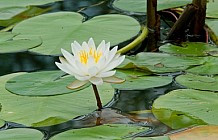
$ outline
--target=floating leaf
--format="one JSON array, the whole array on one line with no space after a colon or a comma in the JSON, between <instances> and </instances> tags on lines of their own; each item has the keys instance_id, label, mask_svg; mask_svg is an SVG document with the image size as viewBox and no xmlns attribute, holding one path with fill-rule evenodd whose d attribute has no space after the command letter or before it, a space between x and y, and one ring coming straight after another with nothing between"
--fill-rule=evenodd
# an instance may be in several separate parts
<instances>
[{"instance_id":1,"label":"floating leaf","mask_svg":"<svg viewBox=\"0 0 218 140\"><path fill-rule=\"evenodd\" d=\"M204 63L204 59L199 57L184 57L176 56L168 54L160 53L140 53L133 57L127 57L124 62L120 67L121 68L131 68L129 67L135 68L133 67L139 68L145 70L149 70L156 73L157 73L176 72L185 70L191 66L200 65Z\"/></svg>"},{"instance_id":2,"label":"floating leaf","mask_svg":"<svg viewBox=\"0 0 218 140\"><path fill-rule=\"evenodd\" d=\"M190 74L184 74L186 75L181 75L177 77L176 78L176 82L177 82L182 85L188 88L198 89L201 90L218 91L218 76L208 77L210 76L202 76Z\"/></svg>"},{"instance_id":3,"label":"floating leaf","mask_svg":"<svg viewBox=\"0 0 218 140\"><path fill-rule=\"evenodd\" d=\"M218 18L218 11L217 7L218 5L218 1L212 0L208 0L207 5L206 16L209 17L214 18Z\"/></svg>"},{"instance_id":4,"label":"floating leaf","mask_svg":"<svg viewBox=\"0 0 218 140\"><path fill-rule=\"evenodd\" d=\"M218 113L218 107L217 109L218 103L217 101L218 97L218 93L211 92L207 91L201 91L189 89L181 89L179 90L174 90L167 94L163 96L162 96L155 100L153 106L152 111L157 118L161 121L174 129L176 129L186 127L191 125L204 124L218 125L218 119L217 121Z\"/></svg>"},{"instance_id":5,"label":"floating leaf","mask_svg":"<svg viewBox=\"0 0 218 140\"><path fill-rule=\"evenodd\" d=\"M159 136L155 137L139 137L133 139L135 140L172 140L167 136Z\"/></svg>"},{"instance_id":6,"label":"floating leaf","mask_svg":"<svg viewBox=\"0 0 218 140\"><path fill-rule=\"evenodd\" d=\"M7 41L11 39L18 34L14 33L8 32L0 32L0 43L5 42L3 41Z\"/></svg>"},{"instance_id":7,"label":"floating leaf","mask_svg":"<svg viewBox=\"0 0 218 140\"><path fill-rule=\"evenodd\" d=\"M191 128L188 129L174 134L172 134L168 137L170 137L170 140L216 140L218 136L218 126L215 126L211 125L209 126L198 126Z\"/></svg>"},{"instance_id":8,"label":"floating leaf","mask_svg":"<svg viewBox=\"0 0 218 140\"><path fill-rule=\"evenodd\" d=\"M38 96L53 95L69 93L75 92L84 88L85 88L91 84L88 84L79 89L71 90L66 88L69 84L76 80L73 76L70 76L60 77L64 74L60 71L42 71L40 72L36 72L28 73L18 76L15 77L7 81L6 85L6 89L13 93L20 95L31 96Z\"/></svg>"},{"instance_id":9,"label":"floating leaf","mask_svg":"<svg viewBox=\"0 0 218 140\"><path fill-rule=\"evenodd\" d=\"M39 38L35 39L37 38L33 39L34 38L30 39L26 39L10 40L2 42L0 42L0 53L9 53L16 52L27 51L29 49L39 46L42 42L43 41Z\"/></svg>"},{"instance_id":10,"label":"floating leaf","mask_svg":"<svg viewBox=\"0 0 218 140\"><path fill-rule=\"evenodd\" d=\"M97 139L106 140L110 140L121 139L126 136L136 133L138 133L149 129L145 127L131 125L125 124L104 124L106 125L96 126L97 127L79 129L66 131L55 136L50 139L53 140L73 140L77 139L80 140L84 139L84 140L88 139L89 140L99 140Z\"/></svg>"},{"instance_id":11,"label":"floating leaf","mask_svg":"<svg viewBox=\"0 0 218 140\"><path fill-rule=\"evenodd\" d=\"M145 13L147 8L147 1L145 0L136 0L138 1L132 0L115 0L113 4L115 8L117 8L123 11L136 12ZM166 9L170 9L171 8L183 6L192 2L191 0L164 0L160 0L158 1L157 2L157 9L158 11Z\"/></svg>"},{"instance_id":12,"label":"floating leaf","mask_svg":"<svg viewBox=\"0 0 218 140\"><path fill-rule=\"evenodd\" d=\"M179 54L179 55L196 56L204 56L212 54L210 53L214 53L217 52L218 54L218 50L217 46L211 45L206 43L194 42L184 42L186 43L182 43L181 46L179 46L168 43L160 47L159 50L166 53Z\"/></svg>"},{"instance_id":13,"label":"floating leaf","mask_svg":"<svg viewBox=\"0 0 218 140\"><path fill-rule=\"evenodd\" d=\"M5 87L6 81L16 76L26 74L24 73L16 73L14 74L7 75L0 77L0 102L2 105L2 110L0 113L1 120L2 119L30 126L43 126L52 125L64 122L81 115L87 114L91 112L97 108L95 98L91 87L85 89L72 94L67 94L55 96L32 97L26 96L21 96L13 94L6 90ZM99 92L103 103L105 104L112 99L114 90L110 84L104 84L99 87Z\"/></svg>"},{"instance_id":14,"label":"floating leaf","mask_svg":"<svg viewBox=\"0 0 218 140\"><path fill-rule=\"evenodd\" d=\"M7 7L13 7L17 6L24 7L32 5L42 5L50 3L57 1L62 1L60 0L36 0L38 1L34 0L21 0L17 1L13 0L1 0L0 3L0 8Z\"/></svg>"},{"instance_id":15,"label":"floating leaf","mask_svg":"<svg viewBox=\"0 0 218 140\"><path fill-rule=\"evenodd\" d=\"M5 121L0 119L0 128L4 126L5 125Z\"/></svg>"},{"instance_id":16,"label":"floating leaf","mask_svg":"<svg viewBox=\"0 0 218 140\"><path fill-rule=\"evenodd\" d=\"M24 128L17 128L15 129L1 130L0 133L0 139L5 140L39 140L43 138L43 134L39 131L34 129Z\"/></svg>"},{"instance_id":17,"label":"floating leaf","mask_svg":"<svg viewBox=\"0 0 218 140\"><path fill-rule=\"evenodd\" d=\"M117 89L122 90L141 90L149 88L158 87L166 85L171 83L172 81L172 77L168 76L149 76L139 75L139 77L137 72L133 73L131 73L128 71L119 71L117 74L117 76L123 79L125 79L125 82L120 84L113 84L112 86ZM132 71L131 69L130 71Z\"/></svg>"},{"instance_id":18,"label":"floating leaf","mask_svg":"<svg viewBox=\"0 0 218 140\"><path fill-rule=\"evenodd\" d=\"M140 29L140 24L134 19L128 16L121 15L115 14L109 14L105 15L97 16L87 21L83 22L84 17L78 13L70 12L56 12L58 13L53 13L41 15L24 21L15 26L12 32L16 32L21 33L15 38L30 38L38 36L38 37L42 38L43 42L41 46L31 50L31 51L43 54L50 55L60 55L60 48L70 51L70 44L75 40L81 43L88 40L91 36L95 41L98 45L102 40L110 41L112 46L128 40L134 37L139 33Z\"/></svg>"},{"instance_id":19,"label":"floating leaf","mask_svg":"<svg viewBox=\"0 0 218 140\"><path fill-rule=\"evenodd\" d=\"M206 62L202 65L197 66L189 69L186 71L188 72L196 74L207 75L211 75L218 74L218 68L217 70L218 64L218 57L214 57L208 56L210 57L204 57L204 60Z\"/></svg>"},{"instance_id":20,"label":"floating leaf","mask_svg":"<svg viewBox=\"0 0 218 140\"><path fill-rule=\"evenodd\" d=\"M10 7L0 8L0 18L1 20L5 20L9 19L18 14L28 9L26 8L28 7L19 7L15 6L17 7Z\"/></svg>"}]
</instances>

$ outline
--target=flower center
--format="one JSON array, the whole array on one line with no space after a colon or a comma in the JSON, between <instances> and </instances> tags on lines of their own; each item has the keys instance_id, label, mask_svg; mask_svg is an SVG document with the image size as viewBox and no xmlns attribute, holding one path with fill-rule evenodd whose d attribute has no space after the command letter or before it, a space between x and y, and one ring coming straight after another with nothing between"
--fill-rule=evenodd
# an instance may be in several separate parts
<instances>
[{"instance_id":1,"label":"flower center","mask_svg":"<svg viewBox=\"0 0 218 140\"><path fill-rule=\"evenodd\" d=\"M89 58L92 57L94 58L95 63L97 63L102 55L102 52L97 52L97 51L92 49L91 47L89 50L90 51L82 50L79 52L80 59L80 62L84 64L87 64Z\"/></svg>"}]
</instances>

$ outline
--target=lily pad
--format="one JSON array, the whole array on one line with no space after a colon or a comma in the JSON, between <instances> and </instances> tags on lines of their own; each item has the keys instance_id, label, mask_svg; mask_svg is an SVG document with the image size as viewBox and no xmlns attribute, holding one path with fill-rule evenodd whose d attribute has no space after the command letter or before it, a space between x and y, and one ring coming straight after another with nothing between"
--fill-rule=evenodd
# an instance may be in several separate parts
<instances>
[{"instance_id":1,"label":"lily pad","mask_svg":"<svg viewBox=\"0 0 218 140\"><path fill-rule=\"evenodd\" d=\"M14 78L8 80L6 84L6 89L11 92L15 94L29 96L36 96L55 95L69 93L75 92L84 88L85 88L91 84L86 84L88 85L84 86L81 88L73 90L68 89L65 87L77 79L75 79L73 76L70 76L60 77L64 74L60 71L42 71L40 72L36 72L28 73L14 77Z\"/></svg>"},{"instance_id":2,"label":"lily pad","mask_svg":"<svg viewBox=\"0 0 218 140\"><path fill-rule=\"evenodd\" d=\"M113 4L115 8L117 8L123 11L136 12L141 13L145 13L147 8L147 1L145 0L136 0L138 1L132 0L115 0ZM183 6L192 2L191 0L161 0L163 1L159 0L157 2L157 10L159 11L161 10L173 8Z\"/></svg>"},{"instance_id":3,"label":"lily pad","mask_svg":"<svg viewBox=\"0 0 218 140\"><path fill-rule=\"evenodd\" d=\"M75 40L81 43L88 40L91 36L95 41L97 45L103 40L110 42L112 46L128 40L134 37L138 34L140 30L140 26L139 22L132 18L128 16L115 14L109 14L105 15L97 16L89 20L84 22L84 17L78 13L70 12L56 12L58 13L53 13L41 15L24 21L18 24L13 28L12 32L21 33L16 37L17 39L26 38L41 37L43 42L42 45L36 48L29 50L34 52L49 55L60 55L60 48L70 51L70 44Z\"/></svg>"},{"instance_id":4,"label":"lily pad","mask_svg":"<svg viewBox=\"0 0 218 140\"><path fill-rule=\"evenodd\" d=\"M144 127L131 125L125 124L106 124L104 125L98 126L96 127L79 129L66 131L55 136L50 139L53 140L73 140L77 139L80 140L84 139L84 140L88 139L89 140L99 140L97 139L105 140L109 140L121 139L124 137L135 133L135 134L140 132L148 130L148 128Z\"/></svg>"},{"instance_id":5,"label":"lily pad","mask_svg":"<svg viewBox=\"0 0 218 140\"><path fill-rule=\"evenodd\" d=\"M206 19L206 23L212 30L215 34L216 40L218 40L217 37L218 39L218 28L217 23L218 25L218 20L216 19Z\"/></svg>"},{"instance_id":6,"label":"lily pad","mask_svg":"<svg viewBox=\"0 0 218 140\"><path fill-rule=\"evenodd\" d=\"M186 75L181 75L177 77L176 78L176 82L177 82L182 85L188 88L203 90L216 91L218 91L218 76L204 76L189 74L184 74Z\"/></svg>"},{"instance_id":7,"label":"lily pad","mask_svg":"<svg viewBox=\"0 0 218 140\"><path fill-rule=\"evenodd\" d=\"M8 53L17 52L26 51L31 48L33 48L39 46L42 42L43 41L39 38L32 39L34 38L30 39L24 39L10 40L2 42L0 42L0 53Z\"/></svg>"},{"instance_id":8,"label":"lily pad","mask_svg":"<svg viewBox=\"0 0 218 140\"><path fill-rule=\"evenodd\" d=\"M6 32L0 32L0 43L4 42L5 41L11 40L13 37L17 35L16 33Z\"/></svg>"},{"instance_id":9,"label":"lily pad","mask_svg":"<svg viewBox=\"0 0 218 140\"><path fill-rule=\"evenodd\" d=\"M39 131L34 129L24 128L15 128L17 129L12 129L4 130L0 131L0 139L5 140L39 140L43 138L43 134Z\"/></svg>"},{"instance_id":10,"label":"lily pad","mask_svg":"<svg viewBox=\"0 0 218 140\"><path fill-rule=\"evenodd\" d=\"M4 126L5 125L5 121L0 119L0 128Z\"/></svg>"},{"instance_id":11,"label":"lily pad","mask_svg":"<svg viewBox=\"0 0 218 140\"><path fill-rule=\"evenodd\" d=\"M167 136L159 136L155 137L137 137L133 139L135 140L172 140Z\"/></svg>"},{"instance_id":12,"label":"lily pad","mask_svg":"<svg viewBox=\"0 0 218 140\"><path fill-rule=\"evenodd\" d=\"M218 93L206 91L202 91L189 89L181 89L179 90L174 90L167 94L163 96L162 96L155 100L153 106L152 111L157 118L159 120L166 124L174 129L182 128L187 126L200 124L201 125L209 124L212 125L218 125L218 119L217 121L218 113L218 107L217 109L218 104L217 100L218 96Z\"/></svg>"},{"instance_id":13,"label":"lily pad","mask_svg":"<svg viewBox=\"0 0 218 140\"><path fill-rule=\"evenodd\" d=\"M72 94L68 94L53 96L33 97L16 95L11 93L5 89L5 85L8 80L16 76L22 75L26 73L15 73L13 74L7 75L0 77L0 103L2 104L1 119L18 123L23 124L29 126L47 126L57 124L64 122L81 115L87 114L91 112L96 109L97 109L96 104L95 98L91 87L85 89ZM114 90L110 84L104 84L99 87L99 91L103 104L105 104L111 100L114 94Z\"/></svg>"},{"instance_id":14,"label":"lily pad","mask_svg":"<svg viewBox=\"0 0 218 140\"><path fill-rule=\"evenodd\" d=\"M166 53L179 54L179 55L196 56L206 56L212 54L214 54L216 51L218 54L218 50L217 46L211 45L206 43L194 42L185 42L187 43L183 43L179 46L168 43L160 47L159 50Z\"/></svg>"},{"instance_id":15,"label":"lily pad","mask_svg":"<svg viewBox=\"0 0 218 140\"><path fill-rule=\"evenodd\" d=\"M18 14L28 9L26 8L28 7L19 7L15 6L17 7L12 7L0 8L0 18L1 20L5 20L9 19Z\"/></svg>"},{"instance_id":16,"label":"lily pad","mask_svg":"<svg viewBox=\"0 0 218 140\"><path fill-rule=\"evenodd\" d=\"M143 70L150 71L156 73L165 73L182 71L190 67L191 66L199 65L203 64L205 60L203 58L197 57L186 57L176 56L168 54L160 53L140 53L133 57L127 57L123 63L120 67L121 68L138 68Z\"/></svg>"},{"instance_id":17,"label":"lily pad","mask_svg":"<svg viewBox=\"0 0 218 140\"><path fill-rule=\"evenodd\" d=\"M217 70L218 64L218 57L214 57L208 56L210 57L204 57L205 63L202 65L197 66L189 69L186 71L188 72L196 74L205 75L213 75L218 74L218 68Z\"/></svg>"},{"instance_id":18,"label":"lily pad","mask_svg":"<svg viewBox=\"0 0 218 140\"><path fill-rule=\"evenodd\" d=\"M117 72L117 76L121 78L127 80L123 83L119 84L113 84L112 86L117 89L122 90L143 90L149 88L158 87L166 85L171 83L172 81L172 77L168 76L149 76L139 75L138 77L137 73L130 73L126 71L121 71L123 72Z\"/></svg>"},{"instance_id":19,"label":"lily pad","mask_svg":"<svg viewBox=\"0 0 218 140\"><path fill-rule=\"evenodd\" d=\"M177 133L169 135L170 139L171 140L213 140L217 139L218 135L218 126L211 125L207 126L206 125L204 126L199 126L193 127Z\"/></svg>"},{"instance_id":20,"label":"lily pad","mask_svg":"<svg viewBox=\"0 0 218 140\"><path fill-rule=\"evenodd\" d=\"M36 0L38 1L34 0L21 0L17 1L13 0L1 0L0 3L0 8L7 7L12 7L17 6L24 7L32 5L42 5L50 3L57 1L62 1L60 0Z\"/></svg>"},{"instance_id":21,"label":"lily pad","mask_svg":"<svg viewBox=\"0 0 218 140\"><path fill-rule=\"evenodd\" d=\"M212 18L218 18L218 11L217 7L218 5L218 1L212 0L208 0L207 5L206 16Z\"/></svg>"}]
</instances>

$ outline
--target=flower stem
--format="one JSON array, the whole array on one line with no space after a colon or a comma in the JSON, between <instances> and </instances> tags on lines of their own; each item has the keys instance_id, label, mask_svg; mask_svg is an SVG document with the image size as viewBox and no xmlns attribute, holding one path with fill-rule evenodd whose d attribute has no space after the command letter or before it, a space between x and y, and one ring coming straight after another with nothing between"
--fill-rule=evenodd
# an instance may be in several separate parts
<instances>
[{"instance_id":1,"label":"flower stem","mask_svg":"<svg viewBox=\"0 0 218 140\"><path fill-rule=\"evenodd\" d=\"M99 112L102 108L102 105L100 97L98 92L97 87L96 85L92 84L93 89L95 94L96 99Z\"/></svg>"}]
</instances>

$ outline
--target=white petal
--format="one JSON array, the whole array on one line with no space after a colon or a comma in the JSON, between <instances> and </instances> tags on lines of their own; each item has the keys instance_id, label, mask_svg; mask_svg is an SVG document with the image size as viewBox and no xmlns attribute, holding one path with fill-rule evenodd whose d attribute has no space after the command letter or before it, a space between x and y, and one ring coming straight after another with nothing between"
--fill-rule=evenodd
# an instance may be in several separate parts
<instances>
[{"instance_id":1,"label":"white petal","mask_svg":"<svg viewBox=\"0 0 218 140\"><path fill-rule=\"evenodd\" d=\"M81 75L87 75L88 74L87 67L80 62L76 60L75 63L76 61L76 65L80 72L81 73L83 74Z\"/></svg>"},{"instance_id":2,"label":"white petal","mask_svg":"<svg viewBox=\"0 0 218 140\"><path fill-rule=\"evenodd\" d=\"M88 46L95 50L96 50L95 44L93 38L90 38L88 42Z\"/></svg>"},{"instance_id":3,"label":"white petal","mask_svg":"<svg viewBox=\"0 0 218 140\"><path fill-rule=\"evenodd\" d=\"M102 85L103 83L103 82L102 78L97 77L93 77L89 79L90 82L95 85Z\"/></svg>"},{"instance_id":4,"label":"white petal","mask_svg":"<svg viewBox=\"0 0 218 140\"><path fill-rule=\"evenodd\" d=\"M73 73L74 73L74 76L76 74L81 75L81 73L79 69L78 69L76 65L74 66L70 65L67 60L62 57L59 57L60 62L64 65L65 65L66 68Z\"/></svg>"},{"instance_id":5,"label":"white petal","mask_svg":"<svg viewBox=\"0 0 218 140\"><path fill-rule=\"evenodd\" d=\"M88 68L89 67L96 65L94 58L91 56L89 56L87 64Z\"/></svg>"},{"instance_id":6,"label":"white petal","mask_svg":"<svg viewBox=\"0 0 218 140\"><path fill-rule=\"evenodd\" d=\"M113 69L122 63L125 58L124 54L123 56L122 56L108 64L101 72L105 72Z\"/></svg>"},{"instance_id":7,"label":"white petal","mask_svg":"<svg viewBox=\"0 0 218 140\"><path fill-rule=\"evenodd\" d=\"M115 83L116 84L125 82L125 79L121 79L115 76L113 76L109 77L103 78L103 81L109 83Z\"/></svg>"},{"instance_id":8,"label":"white petal","mask_svg":"<svg viewBox=\"0 0 218 140\"><path fill-rule=\"evenodd\" d=\"M90 79L91 76L86 75L82 76L78 75L74 75L76 79L80 80L81 81L85 81L89 79Z\"/></svg>"},{"instance_id":9,"label":"white petal","mask_svg":"<svg viewBox=\"0 0 218 140\"><path fill-rule=\"evenodd\" d=\"M76 89L81 87L87 83L89 82L87 81L81 81L77 80L75 81L69 85L68 84L67 88L72 89Z\"/></svg>"},{"instance_id":10,"label":"white petal","mask_svg":"<svg viewBox=\"0 0 218 140\"><path fill-rule=\"evenodd\" d=\"M70 69L69 70L67 66L57 62L55 62L55 63L58 68L66 73L70 74L71 75L75 75L75 73L73 73Z\"/></svg>"},{"instance_id":11,"label":"white petal","mask_svg":"<svg viewBox=\"0 0 218 140\"><path fill-rule=\"evenodd\" d=\"M105 40L102 40L102 41L99 45L97 49L97 53L98 52L101 51L99 52L104 52L105 46Z\"/></svg>"},{"instance_id":12,"label":"white petal","mask_svg":"<svg viewBox=\"0 0 218 140\"><path fill-rule=\"evenodd\" d=\"M96 66L92 66L92 67L88 69L88 72L91 77L95 76L98 72L98 68Z\"/></svg>"},{"instance_id":13,"label":"white petal","mask_svg":"<svg viewBox=\"0 0 218 140\"><path fill-rule=\"evenodd\" d=\"M109 71L101 73L97 75L96 76L96 77L100 77L104 78L105 77L109 77L113 76L116 72L116 70L112 71Z\"/></svg>"},{"instance_id":14,"label":"white petal","mask_svg":"<svg viewBox=\"0 0 218 140\"><path fill-rule=\"evenodd\" d=\"M88 42L83 42L82 45L82 49L83 49L87 52L89 52L89 47L87 43Z\"/></svg>"}]
</instances>

